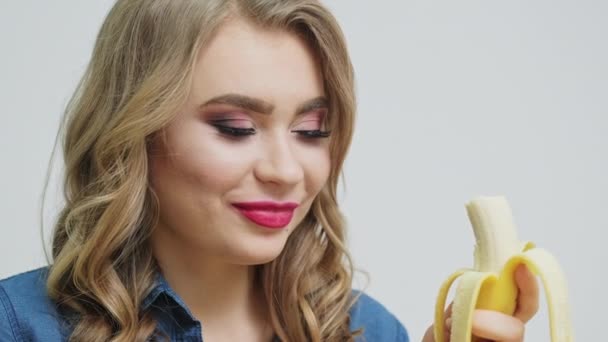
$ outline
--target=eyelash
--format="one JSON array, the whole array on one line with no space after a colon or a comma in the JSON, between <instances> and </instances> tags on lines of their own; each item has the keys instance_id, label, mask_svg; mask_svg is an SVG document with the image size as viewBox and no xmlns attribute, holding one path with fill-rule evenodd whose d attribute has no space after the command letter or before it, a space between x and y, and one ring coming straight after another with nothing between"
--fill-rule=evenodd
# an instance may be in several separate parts
<instances>
[{"instance_id":1,"label":"eyelash","mask_svg":"<svg viewBox=\"0 0 608 342\"><path fill-rule=\"evenodd\" d=\"M221 133L227 135L231 137L239 138L255 134L256 133L254 128L239 128L233 127L217 124L212 125ZM331 131L311 130L294 130L291 132L298 133L302 137L308 139L315 139L326 138L331 135Z\"/></svg>"}]
</instances>

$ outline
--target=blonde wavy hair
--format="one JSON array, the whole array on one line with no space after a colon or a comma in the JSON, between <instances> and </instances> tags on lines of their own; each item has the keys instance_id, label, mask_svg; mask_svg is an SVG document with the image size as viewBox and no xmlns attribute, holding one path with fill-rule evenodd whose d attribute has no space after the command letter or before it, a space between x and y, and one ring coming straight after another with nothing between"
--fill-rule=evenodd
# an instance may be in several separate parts
<instances>
[{"instance_id":1,"label":"blonde wavy hair","mask_svg":"<svg viewBox=\"0 0 608 342\"><path fill-rule=\"evenodd\" d=\"M49 294L75 326L69 341L142 341L157 337L156 324L151 313L140 310L141 303L155 284L155 276L159 271L149 246L149 238L158 218L158 203L148 177L148 147L187 100L198 49L206 44L220 25L232 15L244 18L264 28L287 31L303 37L318 56L330 104L329 127L334 132L330 141L332 164L329 180L314 201L309 213L289 238L283 252L272 262L258 266L274 331L284 341L352 341L359 332L349 331L349 310L356 300L351 294L354 267L345 245L345 224L337 204L337 188L345 156L350 145L354 125L355 103L353 70L342 33L335 19L325 7L313 0L118 0L109 13L99 32L89 65L66 109L61 130L65 165L64 194L66 203L55 225L52 241L52 259L47 284Z\"/></svg>"}]
</instances>

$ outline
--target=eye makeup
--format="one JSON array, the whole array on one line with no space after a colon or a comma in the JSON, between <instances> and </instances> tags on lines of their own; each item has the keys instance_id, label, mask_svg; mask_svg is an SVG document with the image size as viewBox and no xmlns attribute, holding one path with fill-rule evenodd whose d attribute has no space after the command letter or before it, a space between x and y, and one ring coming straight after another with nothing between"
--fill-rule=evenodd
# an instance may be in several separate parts
<instances>
[{"instance_id":1,"label":"eye makeup","mask_svg":"<svg viewBox=\"0 0 608 342\"><path fill-rule=\"evenodd\" d=\"M300 114L304 119L300 120L297 124L295 129L290 132L296 133L305 138L326 138L330 136L331 132L323 130L322 131L323 121L327 113L327 110L317 110L313 112L308 114Z\"/></svg>"},{"instance_id":2,"label":"eye makeup","mask_svg":"<svg viewBox=\"0 0 608 342\"><path fill-rule=\"evenodd\" d=\"M218 132L229 137L243 137L255 134L256 131L250 116L246 114L234 111L222 110L219 109L212 112L203 112L204 119L207 123L217 129Z\"/></svg>"},{"instance_id":3,"label":"eye makeup","mask_svg":"<svg viewBox=\"0 0 608 342\"><path fill-rule=\"evenodd\" d=\"M319 138L327 138L331 135L331 131L311 130L294 130L291 132L297 133L304 138L312 138L310 139Z\"/></svg>"},{"instance_id":4,"label":"eye makeup","mask_svg":"<svg viewBox=\"0 0 608 342\"><path fill-rule=\"evenodd\" d=\"M254 128L238 128L227 125L220 124L218 123L213 124L213 125L220 133L231 136L236 137L240 137L245 136L254 135L256 132Z\"/></svg>"},{"instance_id":5,"label":"eye makeup","mask_svg":"<svg viewBox=\"0 0 608 342\"><path fill-rule=\"evenodd\" d=\"M216 128L218 132L229 137L238 138L243 138L257 133L257 130L252 120L250 115L244 113L220 111L203 114L208 118L204 119L212 126ZM323 130L323 123L327 110L325 109L319 109L306 113L302 113L297 115L298 120L296 121L295 128L290 131L301 137L308 139L325 138L329 137L332 132Z\"/></svg>"}]
</instances>

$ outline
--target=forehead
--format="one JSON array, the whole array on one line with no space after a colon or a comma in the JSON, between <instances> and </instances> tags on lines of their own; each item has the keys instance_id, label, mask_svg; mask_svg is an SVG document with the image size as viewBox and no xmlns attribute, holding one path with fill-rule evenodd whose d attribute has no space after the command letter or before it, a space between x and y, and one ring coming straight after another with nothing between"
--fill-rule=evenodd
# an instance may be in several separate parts
<instances>
[{"instance_id":1,"label":"forehead","mask_svg":"<svg viewBox=\"0 0 608 342\"><path fill-rule=\"evenodd\" d=\"M192 94L199 101L226 93L239 93L263 99L280 107L324 95L322 75L314 53L304 41L295 34L286 31L265 29L241 19L231 19L222 25L214 37L201 48L195 67Z\"/></svg>"}]
</instances>

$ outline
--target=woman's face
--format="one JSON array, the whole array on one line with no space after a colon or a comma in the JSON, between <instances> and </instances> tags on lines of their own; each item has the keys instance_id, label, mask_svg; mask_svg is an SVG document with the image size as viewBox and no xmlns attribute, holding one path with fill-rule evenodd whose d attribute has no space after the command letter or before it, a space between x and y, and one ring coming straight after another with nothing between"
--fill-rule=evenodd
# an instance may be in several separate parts
<instances>
[{"instance_id":1,"label":"woman's face","mask_svg":"<svg viewBox=\"0 0 608 342\"><path fill-rule=\"evenodd\" d=\"M329 144L323 123L327 108L321 72L312 52L303 41L291 33L265 30L241 20L234 19L224 24L213 40L203 47L196 63L189 101L166 129L166 146L161 142L150 152L152 185L160 201L160 221L154 232L154 241L173 253L185 253L243 265L259 264L271 261L281 252L289 235L308 212L313 200L327 181L330 170Z\"/></svg>"}]
</instances>

